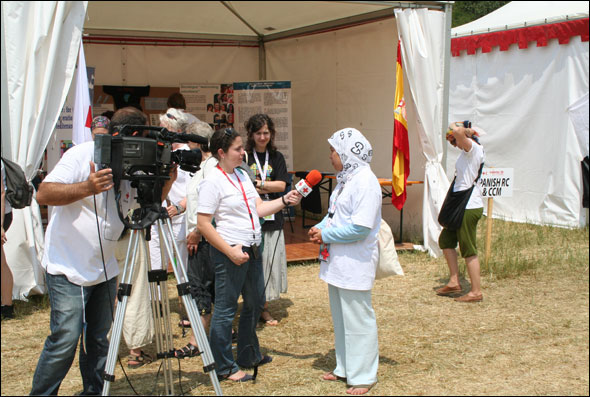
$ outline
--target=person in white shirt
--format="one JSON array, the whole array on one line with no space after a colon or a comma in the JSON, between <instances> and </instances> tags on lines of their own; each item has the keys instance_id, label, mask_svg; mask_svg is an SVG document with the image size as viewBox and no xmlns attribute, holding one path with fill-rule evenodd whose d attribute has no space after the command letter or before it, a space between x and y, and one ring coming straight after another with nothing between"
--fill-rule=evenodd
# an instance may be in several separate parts
<instances>
[{"instance_id":1,"label":"person in white shirt","mask_svg":"<svg viewBox=\"0 0 590 397\"><path fill-rule=\"evenodd\" d=\"M188 254L186 239L186 227L185 214L187 185L191 177L189 172L179 169L178 176L169 193L161 205L166 208L172 224L173 234L172 238L176 241L179 251L179 256L186 269ZM179 109L171 108L164 113L160 115L160 126L165 128L171 132L182 132L187 126L185 115L186 113ZM159 227L155 224L151 227L151 239L149 242L149 247L151 266L151 270L162 269L167 269L168 263L163 264L159 231ZM172 143L172 147L173 151L182 150L190 150L189 146L184 143ZM190 327L190 322L186 314L182 313L179 325L183 327Z\"/></svg>"},{"instance_id":2,"label":"person in white shirt","mask_svg":"<svg viewBox=\"0 0 590 397\"><path fill-rule=\"evenodd\" d=\"M46 272L46 281L51 307L50 322L51 334L47 337L34 374L31 395L56 394L74 359L78 341L80 341L80 369L83 381L83 394L101 394L103 386L103 372L105 367L109 344L107 336L114 315L113 310L119 268L115 256L115 247L123 229L123 224L118 215L118 210L125 215L135 204L135 191L126 180L120 186L120 209L116 205L112 169L108 168L98 170L94 162L94 142L87 142L75 146L68 150L40 185L36 198L38 204L54 206L46 232L45 248L41 264ZM118 125L144 125L148 118L137 109L129 107L118 110L113 116L111 128ZM173 167L168 181L163 184L163 195L167 194L176 176L176 168Z\"/></svg>"},{"instance_id":3,"label":"person in white shirt","mask_svg":"<svg viewBox=\"0 0 590 397\"><path fill-rule=\"evenodd\" d=\"M197 229L198 185L216 166L218 162L216 158L211 155L208 144L196 144L202 154L202 160L200 168L190 180L187 186L186 213L185 211L188 256L187 267L187 274L191 295L195 301L205 330L209 328L214 297L214 270L211 263L209 253L209 243L199 233ZM213 134L213 130L208 123L200 121L188 125L187 133L201 136L209 140ZM188 344L174 352L177 358L189 358L198 354L197 342L193 333Z\"/></svg>"},{"instance_id":4,"label":"person in white shirt","mask_svg":"<svg viewBox=\"0 0 590 397\"><path fill-rule=\"evenodd\" d=\"M477 254L476 238L477 224L483 214L483 201L479 183L476 182L466 207L460 229L456 230L443 229L439 237L439 246L442 250L449 268L450 276L448 283L435 291L438 295L445 296L459 294L463 291L459 281L458 256L456 249L458 243L463 257L466 263L468 272L471 282L471 290L465 295L455 298L455 301L468 303L473 302L479 302L483 300L480 278L480 266ZM463 123L452 123L449 127L449 132L446 137L450 144L462 150L456 162L456 178L453 191L463 191L471 188L485 159L483 147L479 142L476 131L471 128L467 128Z\"/></svg>"},{"instance_id":5,"label":"person in white shirt","mask_svg":"<svg viewBox=\"0 0 590 397\"><path fill-rule=\"evenodd\" d=\"M210 344L218 376L222 380L227 379L240 382L252 380L252 376L244 373L239 367L247 368L272 362L271 356L261 356L256 330L256 324L261 312L264 299L264 283L260 250L261 232L259 218L282 210L285 206L297 204L302 197L294 190L277 199L263 202L245 171L237 170L243 161L244 151L241 137L235 130L228 128L214 132L210 142L211 153L218 161L216 168L199 184L198 191L199 195L197 225L199 233L206 238L211 246L210 253L215 271L215 307L211 321L210 334ZM234 361L231 341L232 331L232 323L238 307L238 299L241 294L244 301L239 322L237 348L237 357ZM211 224L214 217L216 228Z\"/></svg>"},{"instance_id":6,"label":"person in white shirt","mask_svg":"<svg viewBox=\"0 0 590 397\"><path fill-rule=\"evenodd\" d=\"M334 133L328 140L330 144L330 158L337 175L338 184L331 195L328 214L321 222L309 230L310 241L320 244L320 278L328 284L329 297L335 336L336 369L322 375L320 379L328 381L345 381L349 387L345 392L355 395L366 394L377 381L377 373L379 358L376 317L371 302L371 291L374 283L378 256L377 238L381 219L381 187L370 167L373 152L371 145L361 132L353 128L345 128Z\"/></svg>"}]
</instances>

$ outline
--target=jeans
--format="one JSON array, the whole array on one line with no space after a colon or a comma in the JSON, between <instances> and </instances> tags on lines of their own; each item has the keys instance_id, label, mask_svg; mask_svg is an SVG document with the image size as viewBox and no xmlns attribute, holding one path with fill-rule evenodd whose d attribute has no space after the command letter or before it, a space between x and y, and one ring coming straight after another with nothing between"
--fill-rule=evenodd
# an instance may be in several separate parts
<instances>
[{"instance_id":1,"label":"jeans","mask_svg":"<svg viewBox=\"0 0 590 397\"><path fill-rule=\"evenodd\" d=\"M189 254L187 265L187 276L191 294L196 303L200 315L203 316L212 312L212 306L215 296L215 272L211 261L209 243L205 241L199 241L198 248L196 254Z\"/></svg>"},{"instance_id":2,"label":"jeans","mask_svg":"<svg viewBox=\"0 0 590 397\"><path fill-rule=\"evenodd\" d=\"M258 259L253 259L252 248L244 246L243 250L249 254L250 259L241 265L235 265L230 259L212 246L210 247L211 259L215 269L215 307L211 321L210 336L210 347L215 361L217 374L221 376L228 376L238 371L240 366L250 367L258 363L262 358L256 333L256 326L261 313L264 302L264 283L261 258L259 253ZM237 358L234 362L232 350L232 323L237 311L240 293L243 299L243 305L239 320L237 350Z\"/></svg>"},{"instance_id":3,"label":"jeans","mask_svg":"<svg viewBox=\"0 0 590 397\"><path fill-rule=\"evenodd\" d=\"M107 337L112 321L114 299L116 295L116 288L117 278L93 286L83 287L69 282L65 276L46 273L46 282L51 306L50 323L51 334L47 338L34 374L31 395L57 395L61 383L68 372L74 359L78 342L80 340L79 364L83 382L83 394L101 394L103 386L103 380L102 375L105 367L109 345ZM87 325L84 333L84 319Z\"/></svg>"}]
</instances>

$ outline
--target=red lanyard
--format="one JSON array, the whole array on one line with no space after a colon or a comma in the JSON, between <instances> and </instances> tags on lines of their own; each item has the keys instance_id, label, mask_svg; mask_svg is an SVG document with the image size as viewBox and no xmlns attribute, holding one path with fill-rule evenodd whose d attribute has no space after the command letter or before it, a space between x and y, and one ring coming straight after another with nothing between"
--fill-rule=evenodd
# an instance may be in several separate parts
<instances>
[{"instance_id":1,"label":"red lanyard","mask_svg":"<svg viewBox=\"0 0 590 397\"><path fill-rule=\"evenodd\" d=\"M243 186L237 172L235 171L236 178L237 178L240 185L241 190L244 199L248 210L252 225L253 231L255 231L255 227L254 223L253 218ZM217 168L225 175L228 180L236 189L240 190L237 187L222 168L217 163Z\"/></svg>"}]
</instances>

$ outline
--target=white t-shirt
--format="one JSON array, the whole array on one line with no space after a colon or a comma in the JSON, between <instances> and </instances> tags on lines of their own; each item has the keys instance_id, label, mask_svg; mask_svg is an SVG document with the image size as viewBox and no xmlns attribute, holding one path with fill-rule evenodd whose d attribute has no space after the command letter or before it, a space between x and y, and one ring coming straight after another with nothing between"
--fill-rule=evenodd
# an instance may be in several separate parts
<instances>
[{"instance_id":1,"label":"white t-shirt","mask_svg":"<svg viewBox=\"0 0 590 397\"><path fill-rule=\"evenodd\" d=\"M118 276L119 268L115 256L115 246L124 226L119 217L114 196L114 188L95 196L90 196L70 204L54 207L46 232L45 248L41 265L52 275L65 275L70 282L83 286L90 286L106 281L105 277L97 228L99 227L108 279ZM90 161L94 161L94 142L85 142L69 149L44 181L66 184L72 184L86 181L90 173ZM136 192L130 186L128 181L122 181L120 189L121 193L121 213L126 215L135 203ZM96 209L98 216L98 226L95 212L94 197L96 197Z\"/></svg>"},{"instance_id":2,"label":"white t-shirt","mask_svg":"<svg viewBox=\"0 0 590 397\"><path fill-rule=\"evenodd\" d=\"M222 238L230 245L241 244L248 247L255 243L259 245L261 241L261 228L256 207L256 202L259 196L254 186L246 174L238 169L227 175L231 181L216 167L201 181L198 187L198 213L213 215L215 219L216 229ZM254 223L254 231L245 200L237 178L238 174L246 195Z\"/></svg>"},{"instance_id":3,"label":"white t-shirt","mask_svg":"<svg viewBox=\"0 0 590 397\"><path fill-rule=\"evenodd\" d=\"M473 141L471 150L468 153L462 150L456 161L456 178L453 191L460 191L470 189L477 177L481 163L485 162L485 154L482 146L474 142ZM479 183L477 183L474 188L467 204L466 209L482 208L483 206L481 187Z\"/></svg>"},{"instance_id":4,"label":"white t-shirt","mask_svg":"<svg viewBox=\"0 0 590 397\"><path fill-rule=\"evenodd\" d=\"M330 226L337 227L349 224L354 224L371 228L370 234L364 239L356 242L343 244L339 243L330 244L329 251L330 255L327 262L321 262L320 271L320 278L330 284L340 288L354 290L370 290L373 286L378 258L377 235L380 227L382 198L379 182L369 167L363 167L347 181L341 193L339 183L330 197L330 208L334 208L334 200L336 200L334 217Z\"/></svg>"},{"instance_id":5,"label":"white t-shirt","mask_svg":"<svg viewBox=\"0 0 590 397\"><path fill-rule=\"evenodd\" d=\"M198 185L216 166L218 162L216 158L211 156L201 163L199 172L198 170L187 185L187 191L186 222L186 231L187 235L195 229L197 225L198 194Z\"/></svg>"},{"instance_id":6,"label":"white t-shirt","mask_svg":"<svg viewBox=\"0 0 590 397\"><path fill-rule=\"evenodd\" d=\"M178 205L186 197L187 187L191 177L190 173L179 168L177 171L177 177L171 188L167 197L170 201L172 205ZM175 230L178 230L179 235L185 235L185 213L170 218ZM184 144L174 151L181 150L190 150L188 145ZM161 206L168 207L167 202L163 201Z\"/></svg>"}]
</instances>

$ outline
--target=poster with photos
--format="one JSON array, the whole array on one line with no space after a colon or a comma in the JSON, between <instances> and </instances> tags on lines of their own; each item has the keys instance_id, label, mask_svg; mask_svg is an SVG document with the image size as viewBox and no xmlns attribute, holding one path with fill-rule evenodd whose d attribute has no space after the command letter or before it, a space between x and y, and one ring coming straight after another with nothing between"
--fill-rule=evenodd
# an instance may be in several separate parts
<instances>
[{"instance_id":1,"label":"poster with photos","mask_svg":"<svg viewBox=\"0 0 590 397\"><path fill-rule=\"evenodd\" d=\"M214 130L221 128L234 127L234 109L233 84L211 84L189 83L184 83L180 85L180 91L186 99L187 111L203 121L209 123Z\"/></svg>"},{"instance_id":2,"label":"poster with photos","mask_svg":"<svg viewBox=\"0 0 590 397\"><path fill-rule=\"evenodd\" d=\"M253 82L241 82L233 84L233 94L237 111L235 115L235 129L245 138L247 133L245 129L244 124L250 117L256 114L261 113L267 114L274 122L276 133L274 143L278 150L283 154L288 169L293 170L292 129L292 106L291 85L291 81L257 81Z\"/></svg>"}]
</instances>

